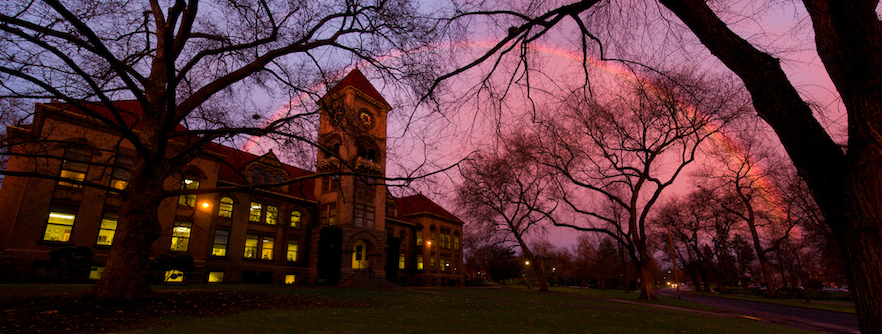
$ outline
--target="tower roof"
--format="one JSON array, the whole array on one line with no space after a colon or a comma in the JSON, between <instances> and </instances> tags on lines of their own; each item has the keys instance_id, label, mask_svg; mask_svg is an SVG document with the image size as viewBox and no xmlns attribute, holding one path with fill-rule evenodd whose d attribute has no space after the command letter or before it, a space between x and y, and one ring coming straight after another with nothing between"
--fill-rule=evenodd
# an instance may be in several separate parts
<instances>
[{"instance_id":1,"label":"tower roof","mask_svg":"<svg viewBox=\"0 0 882 334\"><path fill-rule=\"evenodd\" d=\"M356 89L364 93L368 96L374 99L390 109L392 108L391 106L368 80L358 68L356 68L344 77L341 81L331 88L325 96L328 96L342 90L348 86L352 86Z\"/></svg>"}]
</instances>

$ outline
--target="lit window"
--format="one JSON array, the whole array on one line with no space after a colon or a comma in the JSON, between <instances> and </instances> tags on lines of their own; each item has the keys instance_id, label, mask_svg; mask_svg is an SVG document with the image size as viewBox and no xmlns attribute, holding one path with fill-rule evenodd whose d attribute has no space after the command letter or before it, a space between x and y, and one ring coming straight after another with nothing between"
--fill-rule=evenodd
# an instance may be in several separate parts
<instances>
[{"instance_id":1,"label":"lit window","mask_svg":"<svg viewBox=\"0 0 882 334\"><path fill-rule=\"evenodd\" d=\"M110 186L113 188L120 190L124 190L128 185L130 177L130 172L129 172L135 160L131 157L123 155L117 155L111 175Z\"/></svg>"},{"instance_id":2,"label":"lit window","mask_svg":"<svg viewBox=\"0 0 882 334\"><path fill-rule=\"evenodd\" d=\"M170 283L179 283L183 282L184 278L184 273L178 270L170 270L165 272L165 282Z\"/></svg>"},{"instance_id":3,"label":"lit window","mask_svg":"<svg viewBox=\"0 0 882 334\"><path fill-rule=\"evenodd\" d=\"M300 228L301 218L301 212L299 211L292 211L290 217L291 215L290 223L292 228Z\"/></svg>"},{"instance_id":4,"label":"lit window","mask_svg":"<svg viewBox=\"0 0 882 334\"><path fill-rule=\"evenodd\" d=\"M270 237L263 237L261 244L261 259L266 260L272 260L274 251L274 238Z\"/></svg>"},{"instance_id":5,"label":"lit window","mask_svg":"<svg viewBox=\"0 0 882 334\"><path fill-rule=\"evenodd\" d=\"M289 285L297 283L296 282L296 274L286 274L285 277L285 284L289 284Z\"/></svg>"},{"instance_id":6,"label":"lit window","mask_svg":"<svg viewBox=\"0 0 882 334\"><path fill-rule=\"evenodd\" d=\"M224 276L224 272L209 272L208 277L208 283L219 283L223 282Z\"/></svg>"},{"instance_id":7,"label":"lit window","mask_svg":"<svg viewBox=\"0 0 882 334\"><path fill-rule=\"evenodd\" d=\"M218 207L219 207L218 216L226 218L231 218L232 216L234 205L233 199L230 197L222 197L220 200Z\"/></svg>"},{"instance_id":8,"label":"lit window","mask_svg":"<svg viewBox=\"0 0 882 334\"><path fill-rule=\"evenodd\" d=\"M459 251L460 249L460 239L459 235L455 235L453 236L454 246L454 250Z\"/></svg>"},{"instance_id":9,"label":"lit window","mask_svg":"<svg viewBox=\"0 0 882 334\"><path fill-rule=\"evenodd\" d=\"M187 251L188 249L191 229L192 224L190 222L180 221L176 221L172 233L171 243L170 250L175 251Z\"/></svg>"},{"instance_id":10,"label":"lit window","mask_svg":"<svg viewBox=\"0 0 882 334\"><path fill-rule=\"evenodd\" d=\"M178 204L183 206L194 207L196 206L197 194L189 194L187 195L183 195L179 196ZM191 179L183 179L181 185L181 189L184 190L199 189L199 182Z\"/></svg>"},{"instance_id":11,"label":"lit window","mask_svg":"<svg viewBox=\"0 0 882 334\"><path fill-rule=\"evenodd\" d=\"M398 269L403 270L405 269L405 252L404 254L403 252L399 254Z\"/></svg>"},{"instance_id":12,"label":"lit window","mask_svg":"<svg viewBox=\"0 0 882 334\"><path fill-rule=\"evenodd\" d=\"M416 245L420 246L421 245L423 244L423 232L421 231L416 231Z\"/></svg>"},{"instance_id":13,"label":"lit window","mask_svg":"<svg viewBox=\"0 0 882 334\"><path fill-rule=\"evenodd\" d=\"M255 202L251 202L250 204L249 217L249 221L252 222L260 222L262 206L260 203Z\"/></svg>"},{"instance_id":14,"label":"lit window","mask_svg":"<svg viewBox=\"0 0 882 334\"><path fill-rule=\"evenodd\" d=\"M249 234L246 237L245 247L244 258L249 259L253 259L257 258L259 241L258 240L258 236Z\"/></svg>"},{"instance_id":15,"label":"lit window","mask_svg":"<svg viewBox=\"0 0 882 334\"><path fill-rule=\"evenodd\" d=\"M93 266L90 271L89 278L91 280L99 280L101 277L103 273L105 267L101 266Z\"/></svg>"},{"instance_id":16,"label":"lit window","mask_svg":"<svg viewBox=\"0 0 882 334\"><path fill-rule=\"evenodd\" d=\"M442 258L439 259L440 270L442 271L446 271L446 259L442 257Z\"/></svg>"},{"instance_id":17,"label":"lit window","mask_svg":"<svg viewBox=\"0 0 882 334\"><path fill-rule=\"evenodd\" d=\"M434 270L435 268L435 257L433 253L431 256L430 254L430 259L429 268L430 270Z\"/></svg>"},{"instance_id":18,"label":"lit window","mask_svg":"<svg viewBox=\"0 0 882 334\"><path fill-rule=\"evenodd\" d=\"M267 205L266 215L266 219L265 224L276 225L278 222L278 208L275 206L271 205Z\"/></svg>"},{"instance_id":19,"label":"lit window","mask_svg":"<svg viewBox=\"0 0 882 334\"><path fill-rule=\"evenodd\" d=\"M116 214L112 213L105 213L101 221L98 235L96 244L99 245L109 246L112 245L113 240L118 223L118 219Z\"/></svg>"},{"instance_id":20,"label":"lit window","mask_svg":"<svg viewBox=\"0 0 882 334\"><path fill-rule=\"evenodd\" d=\"M216 230L211 256L224 257L227 255L227 251L229 240L229 231L223 230Z\"/></svg>"},{"instance_id":21,"label":"lit window","mask_svg":"<svg viewBox=\"0 0 882 334\"><path fill-rule=\"evenodd\" d=\"M424 269L423 260L423 256L422 254L418 254L417 257L417 270L422 270Z\"/></svg>"},{"instance_id":22,"label":"lit window","mask_svg":"<svg viewBox=\"0 0 882 334\"><path fill-rule=\"evenodd\" d=\"M47 241L68 242L71 234L74 223L76 217L72 210L65 212L58 209L53 209L49 212L49 216L44 234L43 240Z\"/></svg>"},{"instance_id":23,"label":"lit window","mask_svg":"<svg viewBox=\"0 0 882 334\"><path fill-rule=\"evenodd\" d=\"M287 251L287 261L292 262L296 262L297 260L298 246L298 242L296 241L289 241Z\"/></svg>"},{"instance_id":24,"label":"lit window","mask_svg":"<svg viewBox=\"0 0 882 334\"><path fill-rule=\"evenodd\" d=\"M91 159L91 154L88 148L80 147L69 147L64 150L62 166L59 177L66 179L80 182L84 181L88 166L87 164ZM63 181L58 181L57 185L78 188L82 188L82 185Z\"/></svg>"}]
</instances>

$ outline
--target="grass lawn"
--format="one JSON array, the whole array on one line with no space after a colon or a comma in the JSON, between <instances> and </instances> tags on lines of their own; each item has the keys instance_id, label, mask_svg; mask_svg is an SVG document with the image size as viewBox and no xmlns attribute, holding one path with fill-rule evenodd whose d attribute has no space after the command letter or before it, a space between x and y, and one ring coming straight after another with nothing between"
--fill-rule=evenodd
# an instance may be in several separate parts
<instances>
[{"instance_id":1,"label":"grass lawn","mask_svg":"<svg viewBox=\"0 0 882 334\"><path fill-rule=\"evenodd\" d=\"M802 333L806 332L734 317L699 314L628 303L619 303L603 300L608 292L592 295L581 289L555 289L556 294L540 294L531 291L512 289L444 288L389 289L385 290L275 286L225 285L194 287L161 287L157 291L171 291L178 289L208 288L213 290L236 289L252 289L298 298L321 300L341 300L340 305L353 305L345 307L328 307L320 305L306 308L257 310L213 317L198 317L182 315L170 315L162 317L161 325L133 331L129 333L203 333L207 332L238 333L265 332L298 333L330 333L347 332L370 333L439 333L462 332L499 333L564 333L587 332L618 333ZM678 306L667 299L655 304ZM632 293L621 299L634 299L637 295Z\"/></svg>"},{"instance_id":2,"label":"grass lawn","mask_svg":"<svg viewBox=\"0 0 882 334\"><path fill-rule=\"evenodd\" d=\"M853 301L829 300L825 299L812 299L810 303L806 303L804 298L768 298L757 296L738 294L719 294L703 292L688 292L690 293L706 295L725 298L744 300L767 303L815 309L831 311L856 314L855 305Z\"/></svg>"}]
</instances>

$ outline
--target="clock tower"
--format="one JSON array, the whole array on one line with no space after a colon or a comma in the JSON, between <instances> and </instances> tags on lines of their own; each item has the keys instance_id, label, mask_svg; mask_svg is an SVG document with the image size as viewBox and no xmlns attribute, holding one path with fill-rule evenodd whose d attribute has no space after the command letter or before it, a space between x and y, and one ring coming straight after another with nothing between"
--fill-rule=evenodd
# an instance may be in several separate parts
<instances>
[{"instance_id":1,"label":"clock tower","mask_svg":"<svg viewBox=\"0 0 882 334\"><path fill-rule=\"evenodd\" d=\"M318 215L322 228L317 256L320 280L323 275L322 266L336 266L339 262L340 284L345 285L360 276L384 277L386 240L385 223L386 190L384 181L386 162L386 115L392 108L359 70L355 69L346 76L319 101L320 117L316 170L318 178L314 190L319 203ZM337 269L328 267L324 269L333 273Z\"/></svg>"}]
</instances>

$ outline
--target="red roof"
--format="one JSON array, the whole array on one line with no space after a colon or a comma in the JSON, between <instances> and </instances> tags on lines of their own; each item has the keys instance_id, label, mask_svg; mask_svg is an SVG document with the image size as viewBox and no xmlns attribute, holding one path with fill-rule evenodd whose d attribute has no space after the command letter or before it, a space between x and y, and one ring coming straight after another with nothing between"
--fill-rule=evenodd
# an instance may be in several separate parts
<instances>
[{"instance_id":1,"label":"red roof","mask_svg":"<svg viewBox=\"0 0 882 334\"><path fill-rule=\"evenodd\" d=\"M461 222L461 220L440 206L421 194L419 194L396 199L396 203L398 204L398 219L409 221L406 216L421 213L427 213L455 221Z\"/></svg>"},{"instance_id":2,"label":"red roof","mask_svg":"<svg viewBox=\"0 0 882 334\"><path fill-rule=\"evenodd\" d=\"M141 104L136 100L111 101L112 106L119 111L119 114L125 126L131 129L140 129L138 122L139 118L143 116L143 110ZM94 113L111 120L116 124L116 119L113 113L109 107L103 103L90 101L80 101L81 104L88 107ZM91 117L91 115L68 103L59 101L53 99L51 102L44 105L61 110L65 110L75 114ZM187 131L186 127L178 123L175 129L177 131Z\"/></svg>"},{"instance_id":3,"label":"red roof","mask_svg":"<svg viewBox=\"0 0 882 334\"><path fill-rule=\"evenodd\" d=\"M366 94L370 97L378 101L391 110L391 106L367 79L358 68L357 68L348 74L338 83L332 88L328 92L325 96L331 95L349 86L352 86L356 89Z\"/></svg>"}]
</instances>

